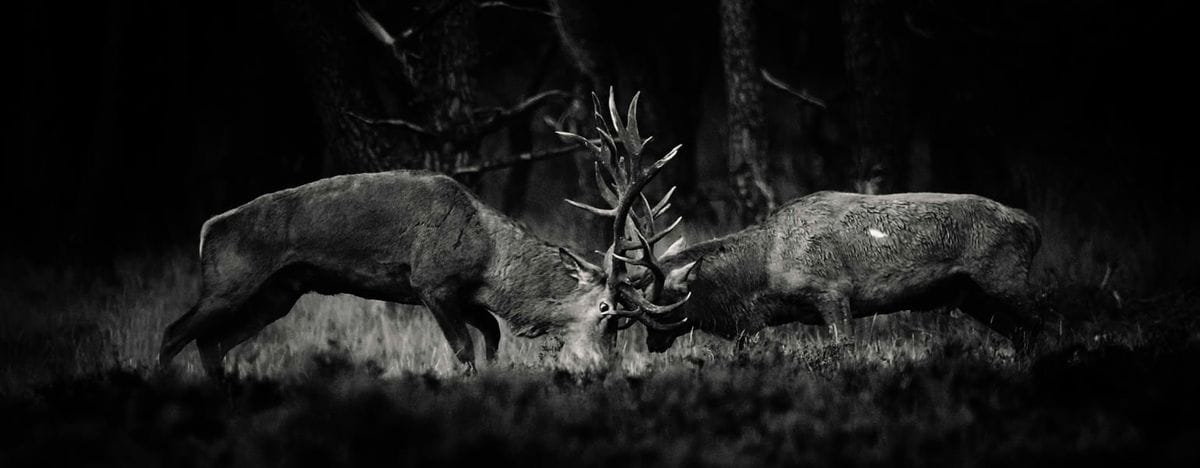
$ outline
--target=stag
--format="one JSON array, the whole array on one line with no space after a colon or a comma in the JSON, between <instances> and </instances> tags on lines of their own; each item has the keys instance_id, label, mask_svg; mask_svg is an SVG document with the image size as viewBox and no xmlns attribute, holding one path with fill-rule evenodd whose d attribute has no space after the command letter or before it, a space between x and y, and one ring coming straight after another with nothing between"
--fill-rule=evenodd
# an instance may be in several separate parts
<instances>
[{"instance_id":1,"label":"stag","mask_svg":"<svg viewBox=\"0 0 1200 468\"><path fill-rule=\"evenodd\" d=\"M821 191L787 203L761 223L739 232L663 255L659 268L677 273L668 276L662 293L666 300L693 295L693 300L659 321L687 320L688 326L667 330L651 326L646 339L649 351L665 352L677 337L695 328L731 340L770 326L794 322L829 326L839 342L853 337L850 319L905 310L943 310L955 307L1011 341L1016 349L1023 349L1039 327L1028 308L1027 283L1032 260L1041 242L1037 221L1027 213L979 196L932 193L873 195Z\"/></svg>"},{"instance_id":2,"label":"stag","mask_svg":"<svg viewBox=\"0 0 1200 468\"><path fill-rule=\"evenodd\" d=\"M494 314L506 320L515 336L534 337L548 332L563 333L565 345L558 358L562 365L585 372L605 366L613 345L617 318L634 316L657 329L656 316L644 312L660 312L637 289L628 286L623 262L608 260L602 269L567 249L543 242L517 222L487 206L456 181L446 176L416 170L338 176L269 194L206 221L200 235L201 294L195 306L166 328L158 360L164 367L188 344L195 340L206 373L215 378L223 376L224 354L288 312L304 293L336 294L345 293L371 299L424 306L432 313L457 359L473 371L475 352L467 324L483 333L486 359L495 359L501 334ZM631 165L614 172L621 180L616 189L618 204L611 213L618 221L647 184L674 155L673 151L646 170ZM611 138L599 145L581 138L596 155L612 146ZM647 304L646 310L623 310L621 304ZM628 120L636 128L633 105ZM615 133L628 136L628 126Z\"/></svg>"}]
</instances>

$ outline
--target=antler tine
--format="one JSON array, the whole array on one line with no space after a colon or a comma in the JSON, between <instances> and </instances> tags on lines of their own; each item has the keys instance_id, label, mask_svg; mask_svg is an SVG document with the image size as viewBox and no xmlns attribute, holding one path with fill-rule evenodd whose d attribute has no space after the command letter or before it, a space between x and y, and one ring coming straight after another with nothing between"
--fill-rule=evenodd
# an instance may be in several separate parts
<instances>
[{"instance_id":1,"label":"antler tine","mask_svg":"<svg viewBox=\"0 0 1200 468\"><path fill-rule=\"evenodd\" d=\"M640 194L641 198L646 214L644 219L635 216L634 220L637 228L641 230L646 236L652 246L672 231L681 222L682 217L677 218L674 222L662 231L657 231L656 220L671 206L669 200L676 188L674 185L663 198L653 208L644 194ZM625 242L620 245L620 251L627 251L641 248L641 244L634 242Z\"/></svg>"},{"instance_id":2,"label":"antler tine","mask_svg":"<svg viewBox=\"0 0 1200 468\"><path fill-rule=\"evenodd\" d=\"M656 226L655 217L653 214L653 209L644 194L640 194L642 203L646 213L644 218L637 220L636 226L644 233L651 235L655 233Z\"/></svg>"},{"instance_id":3,"label":"antler tine","mask_svg":"<svg viewBox=\"0 0 1200 468\"><path fill-rule=\"evenodd\" d=\"M635 177L631 179L628 187L622 188L618 192L620 204L614 208L619 226L614 225L614 240L619 239L623 236L625 223L624 218L628 216L634 201L634 195L640 196L642 190L661 170L667 163L677 155L683 145L676 145L670 152L658 160L651 166L643 170Z\"/></svg>"},{"instance_id":4,"label":"antler tine","mask_svg":"<svg viewBox=\"0 0 1200 468\"><path fill-rule=\"evenodd\" d=\"M573 133L561 131L555 131L556 134L563 138L575 140L589 150L589 152L594 153L599 152L600 148L598 144L580 135Z\"/></svg>"},{"instance_id":5,"label":"antler tine","mask_svg":"<svg viewBox=\"0 0 1200 468\"><path fill-rule=\"evenodd\" d=\"M594 162L594 173L599 190L602 197L610 206L617 206L619 199L615 191L615 186L607 181L604 177L600 162ZM608 176L612 176L611 171Z\"/></svg>"},{"instance_id":6,"label":"antler tine","mask_svg":"<svg viewBox=\"0 0 1200 468\"><path fill-rule=\"evenodd\" d=\"M571 205L601 217L614 217L616 213L611 209L605 209L568 199L564 199L564 201Z\"/></svg>"},{"instance_id":7,"label":"antler tine","mask_svg":"<svg viewBox=\"0 0 1200 468\"><path fill-rule=\"evenodd\" d=\"M637 234L643 252L641 260L639 264L647 269L653 277L653 281L647 295L647 299L651 301L657 300L665 285L666 275L656 260L653 248L653 246L639 230Z\"/></svg>"},{"instance_id":8,"label":"antler tine","mask_svg":"<svg viewBox=\"0 0 1200 468\"><path fill-rule=\"evenodd\" d=\"M626 149L629 150L634 149L628 145L625 136L626 130L622 121L616 105L615 93L610 85L609 92L608 107L613 128L618 136L621 137L622 142L626 144Z\"/></svg>"},{"instance_id":9,"label":"antler tine","mask_svg":"<svg viewBox=\"0 0 1200 468\"><path fill-rule=\"evenodd\" d=\"M651 211L654 214L655 219L668 209L670 205L669 201L675 192L678 186L672 186L668 191L653 208Z\"/></svg>"},{"instance_id":10,"label":"antler tine","mask_svg":"<svg viewBox=\"0 0 1200 468\"><path fill-rule=\"evenodd\" d=\"M660 322L661 316L681 306L691 295L676 303L661 306L654 303L664 288L666 276L655 255L654 245L678 226L683 218L677 219L665 229L658 230L656 221L670 206L670 199L677 188L673 187L655 204L641 193L649 183L679 152L681 145L676 146L649 166L643 167L643 150L652 137L643 139L639 133L636 114L640 93L635 94L629 105L624 121L618 109L615 94L609 89L607 116L603 115L600 98L593 92L594 117L599 138L593 143L577 135L561 134L565 137L586 141L594 159L595 181L607 208L566 200L572 205L595 215L612 219L612 245L605 255L608 286L629 310L614 310L604 316L633 319L617 325L625 329L636 321L656 330L670 330L687 325L686 319L673 323ZM644 267L647 272L631 279L627 271L630 266ZM629 251L641 251L631 255ZM633 206L640 201L641 207Z\"/></svg>"},{"instance_id":11,"label":"antler tine","mask_svg":"<svg viewBox=\"0 0 1200 468\"><path fill-rule=\"evenodd\" d=\"M633 319L631 319L617 325L617 330L624 330L629 328L640 321Z\"/></svg>"},{"instance_id":12,"label":"antler tine","mask_svg":"<svg viewBox=\"0 0 1200 468\"><path fill-rule=\"evenodd\" d=\"M629 249L623 248L629 243L625 242L627 222L632 218L635 229L642 228L636 216L630 216L635 200L642 199L641 192L645 187L678 152L682 145L674 148L666 155L647 168L627 168L628 186L618 187L618 204L613 208L615 217L613 226L614 254L619 254ZM610 284L614 286L624 279L626 269L622 262L614 262L614 275L609 277ZM633 139L624 128L617 132L623 143ZM619 123L615 105L615 98L610 97L610 112ZM653 252L651 248L646 250L643 256L653 259ZM628 146L624 149L628 152L638 148ZM632 248L643 248L642 244L637 244ZM618 173L626 168L618 166ZM653 213L647 213L648 217L652 218Z\"/></svg>"},{"instance_id":13,"label":"antler tine","mask_svg":"<svg viewBox=\"0 0 1200 468\"><path fill-rule=\"evenodd\" d=\"M602 146L606 151L602 154L597 155L598 159L602 159L606 168L613 177L614 181L619 185L622 183L617 177L623 170L618 164L619 156L619 152L614 140L608 130L610 126L601 113L602 108L598 97L593 91L592 95L593 105L593 113L596 129L602 137Z\"/></svg>"},{"instance_id":14,"label":"antler tine","mask_svg":"<svg viewBox=\"0 0 1200 468\"><path fill-rule=\"evenodd\" d=\"M636 107L640 92L636 93L630 104L627 114L627 122L622 122L620 116L616 102L615 95L610 86L608 104L610 116L616 136L620 140L626 151L627 155L625 169L632 175L641 165L642 141L636 127Z\"/></svg>"},{"instance_id":15,"label":"antler tine","mask_svg":"<svg viewBox=\"0 0 1200 468\"><path fill-rule=\"evenodd\" d=\"M595 121L595 126L599 128L607 128L607 123L604 118L601 114L601 108L600 101L598 97L594 91L591 94L593 102L593 114Z\"/></svg>"},{"instance_id":16,"label":"antler tine","mask_svg":"<svg viewBox=\"0 0 1200 468\"><path fill-rule=\"evenodd\" d=\"M636 159L635 163L639 168L641 164L641 153L644 145L650 139L642 140L638 128L636 113L637 106L640 95L640 91L634 94L627 112L626 125L626 133L629 137L629 143L636 154Z\"/></svg>"},{"instance_id":17,"label":"antler tine","mask_svg":"<svg viewBox=\"0 0 1200 468\"><path fill-rule=\"evenodd\" d=\"M651 178L660 170L672 159L677 155L679 150L682 148L682 143L674 147L664 156L658 160L649 168L646 171Z\"/></svg>"},{"instance_id":18,"label":"antler tine","mask_svg":"<svg viewBox=\"0 0 1200 468\"><path fill-rule=\"evenodd\" d=\"M647 240L653 245L660 241L672 232L677 227L681 224L682 217L676 217L678 218L665 228L651 236L647 236ZM640 249L641 245L639 241L622 242L619 250L626 251Z\"/></svg>"},{"instance_id":19,"label":"antler tine","mask_svg":"<svg viewBox=\"0 0 1200 468\"><path fill-rule=\"evenodd\" d=\"M605 317L621 317L633 319L643 324L648 328L659 331L671 331L680 329L689 326L688 319L685 317L676 322L670 323L665 323L659 322L647 316L645 312L640 309L636 311L611 311L600 314ZM632 321L628 324L618 326L618 330L627 328L632 325Z\"/></svg>"},{"instance_id":20,"label":"antler tine","mask_svg":"<svg viewBox=\"0 0 1200 468\"><path fill-rule=\"evenodd\" d=\"M632 285L625 283L618 288L621 300L636 307L623 316L630 316L630 313L636 313L640 312L652 317L657 316L662 316L684 305L691 298L692 293L688 292L684 297L675 303L664 305L658 305L653 303L647 299ZM614 312L614 314L620 314L620 312Z\"/></svg>"},{"instance_id":21,"label":"antler tine","mask_svg":"<svg viewBox=\"0 0 1200 468\"><path fill-rule=\"evenodd\" d=\"M680 307L690 299L692 293L688 293L682 300L672 304L661 306L654 304L646 299L637 291L627 284L622 284L619 290L621 299L635 307L631 310L623 310L617 309L601 314L607 317L619 317L630 318L642 323L649 328L661 331L670 331L689 326L687 316L675 322L665 323L658 320L662 316Z\"/></svg>"}]
</instances>

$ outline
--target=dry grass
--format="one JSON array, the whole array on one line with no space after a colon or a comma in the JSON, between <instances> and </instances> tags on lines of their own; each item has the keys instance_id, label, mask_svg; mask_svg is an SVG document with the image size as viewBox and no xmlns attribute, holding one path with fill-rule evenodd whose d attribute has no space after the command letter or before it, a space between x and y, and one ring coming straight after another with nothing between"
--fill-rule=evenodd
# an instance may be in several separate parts
<instances>
[{"instance_id":1,"label":"dry grass","mask_svg":"<svg viewBox=\"0 0 1200 468\"><path fill-rule=\"evenodd\" d=\"M555 338L503 338L499 361L474 376L464 376L428 313L419 307L396 307L346 296L304 296L293 312L229 355L225 365L241 377L222 389L204 381L192 348L176 359L176 373L158 374L152 367L162 330L194 301L196 276L188 253L120 260L109 278L99 279L83 271L9 266L0 289L0 414L0 466L88 463L93 465L306 466L419 465L466 462L484 454L497 463L684 466L773 465L1003 465L1070 461L1117 462L1150 459L1175 463L1199 460L1200 434L1191 422L1200 416L1200 377L1194 371L1200 355L1200 301L1187 293L1126 300L1119 309L1102 289L1049 290L1042 304L1059 341L1041 354L1017 358L1005 342L963 316L929 314L899 314L862 320L853 346L833 345L820 328L797 325L773 328L750 338L745 348L698 333L681 338L668 354L646 354L638 331L621 336L621 368L603 375L582 378L554 370Z\"/></svg>"},{"instance_id":2,"label":"dry grass","mask_svg":"<svg viewBox=\"0 0 1200 468\"><path fill-rule=\"evenodd\" d=\"M116 263L116 277L109 283L71 271L30 270L21 275L24 287L6 287L0 296L5 313L0 316L0 344L6 356L2 377L7 389L56 378L119 368L145 372L153 367L163 330L194 302L198 278L186 254L176 253L164 257L127 259ZM335 352L355 361L373 363L385 377L409 373L454 376L463 372L431 316L423 307L390 304L346 295L328 296L309 294L300 299L290 314L229 354L225 366L237 375L250 378L278 378L302 374L315 354ZM930 348L951 340L994 351L996 362L1012 361L1004 342L964 317L916 317L901 314L873 318L859 326L863 335L850 352L859 359L887 363L911 362L922 359ZM619 344L625 372L642 373L652 368L729 358L735 353L733 343L696 332L680 338L669 354L653 355L646 353L641 328L622 334ZM501 320L504 335L498 360L491 366L500 369L538 369L551 367L560 342L553 335L532 339L511 336ZM827 336L819 327L798 325L772 328L748 339L750 343L777 343L786 351L825 347ZM200 376L202 372L193 345L175 360L183 376ZM477 352L482 363L482 338L476 333Z\"/></svg>"}]
</instances>

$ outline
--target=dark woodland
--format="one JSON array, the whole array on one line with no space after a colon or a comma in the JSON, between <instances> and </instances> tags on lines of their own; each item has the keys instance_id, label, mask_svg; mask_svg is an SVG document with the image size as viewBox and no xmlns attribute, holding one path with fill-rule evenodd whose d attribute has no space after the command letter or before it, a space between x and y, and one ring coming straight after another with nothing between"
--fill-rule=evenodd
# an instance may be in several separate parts
<instances>
[{"instance_id":1,"label":"dark woodland","mask_svg":"<svg viewBox=\"0 0 1200 468\"><path fill-rule=\"evenodd\" d=\"M704 466L815 465L1192 465L1200 461L1200 207L1194 194L1192 18L1176 1L715 0L640 2L625 0L433 0L105 1L64 4L19 0L4 41L10 79L0 187L0 431L0 465L336 466L461 464L482 457L499 464ZM655 323L643 322L615 335L617 360L608 368L573 373L554 358L576 335L547 334L502 314L498 359L466 370L420 299L399 305L347 296L304 295L290 313L223 357L227 379L211 382L190 346L166 369L156 366L163 333L200 298L204 271L196 253L205 221L268 193L338 175L408 169L445 174L496 212L517 220L512 228L579 253L580 276L617 235L644 224L615 227L562 201L617 208L586 152L611 93L622 112L639 91L637 117L648 163L683 146L642 193L659 197L675 186L670 209L684 221L662 246L682 236L689 246L771 222L798 199L822 191L886 194L937 192L982 196L1030 215L1038 227L1023 312L1044 328L1036 345L993 333L965 309L856 318L852 343L825 327L799 323L718 334L701 326L656 349ZM438 199L374 200L382 208L433 211ZM674 277L645 289L646 300L684 297ZM583 144L555 132L582 134Z\"/></svg>"}]
</instances>

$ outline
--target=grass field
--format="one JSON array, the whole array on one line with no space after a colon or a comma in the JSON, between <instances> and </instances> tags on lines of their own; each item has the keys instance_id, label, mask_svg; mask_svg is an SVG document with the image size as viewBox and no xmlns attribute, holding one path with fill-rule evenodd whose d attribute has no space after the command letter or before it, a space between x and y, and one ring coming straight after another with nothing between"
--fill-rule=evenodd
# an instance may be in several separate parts
<instances>
[{"instance_id":1,"label":"grass field","mask_svg":"<svg viewBox=\"0 0 1200 468\"><path fill-rule=\"evenodd\" d=\"M65 464L219 466L356 466L372 462L409 465L487 459L490 463L552 465L951 465L962 466L1159 463L1197 466L1200 460L1200 297L1185 293L1116 298L1105 289L1060 287L1046 291L1040 306L1051 324L1051 343L1032 356L1016 356L1005 342L962 316L902 313L865 320L853 345L833 345L818 327L784 326L753 336L745 349L699 333L681 339L668 354L647 355L639 331L622 336L622 365L607 374L580 377L553 369L557 340L505 337L498 362L474 376L464 376L429 315L422 308L398 307L346 297L305 296L291 314L230 354L225 365L239 377L226 387L204 382L194 350L181 354L174 372L158 373L151 368L162 330L194 301L197 279L188 253L120 260L105 278L74 270L9 266L0 293L0 466Z\"/></svg>"}]
</instances>

